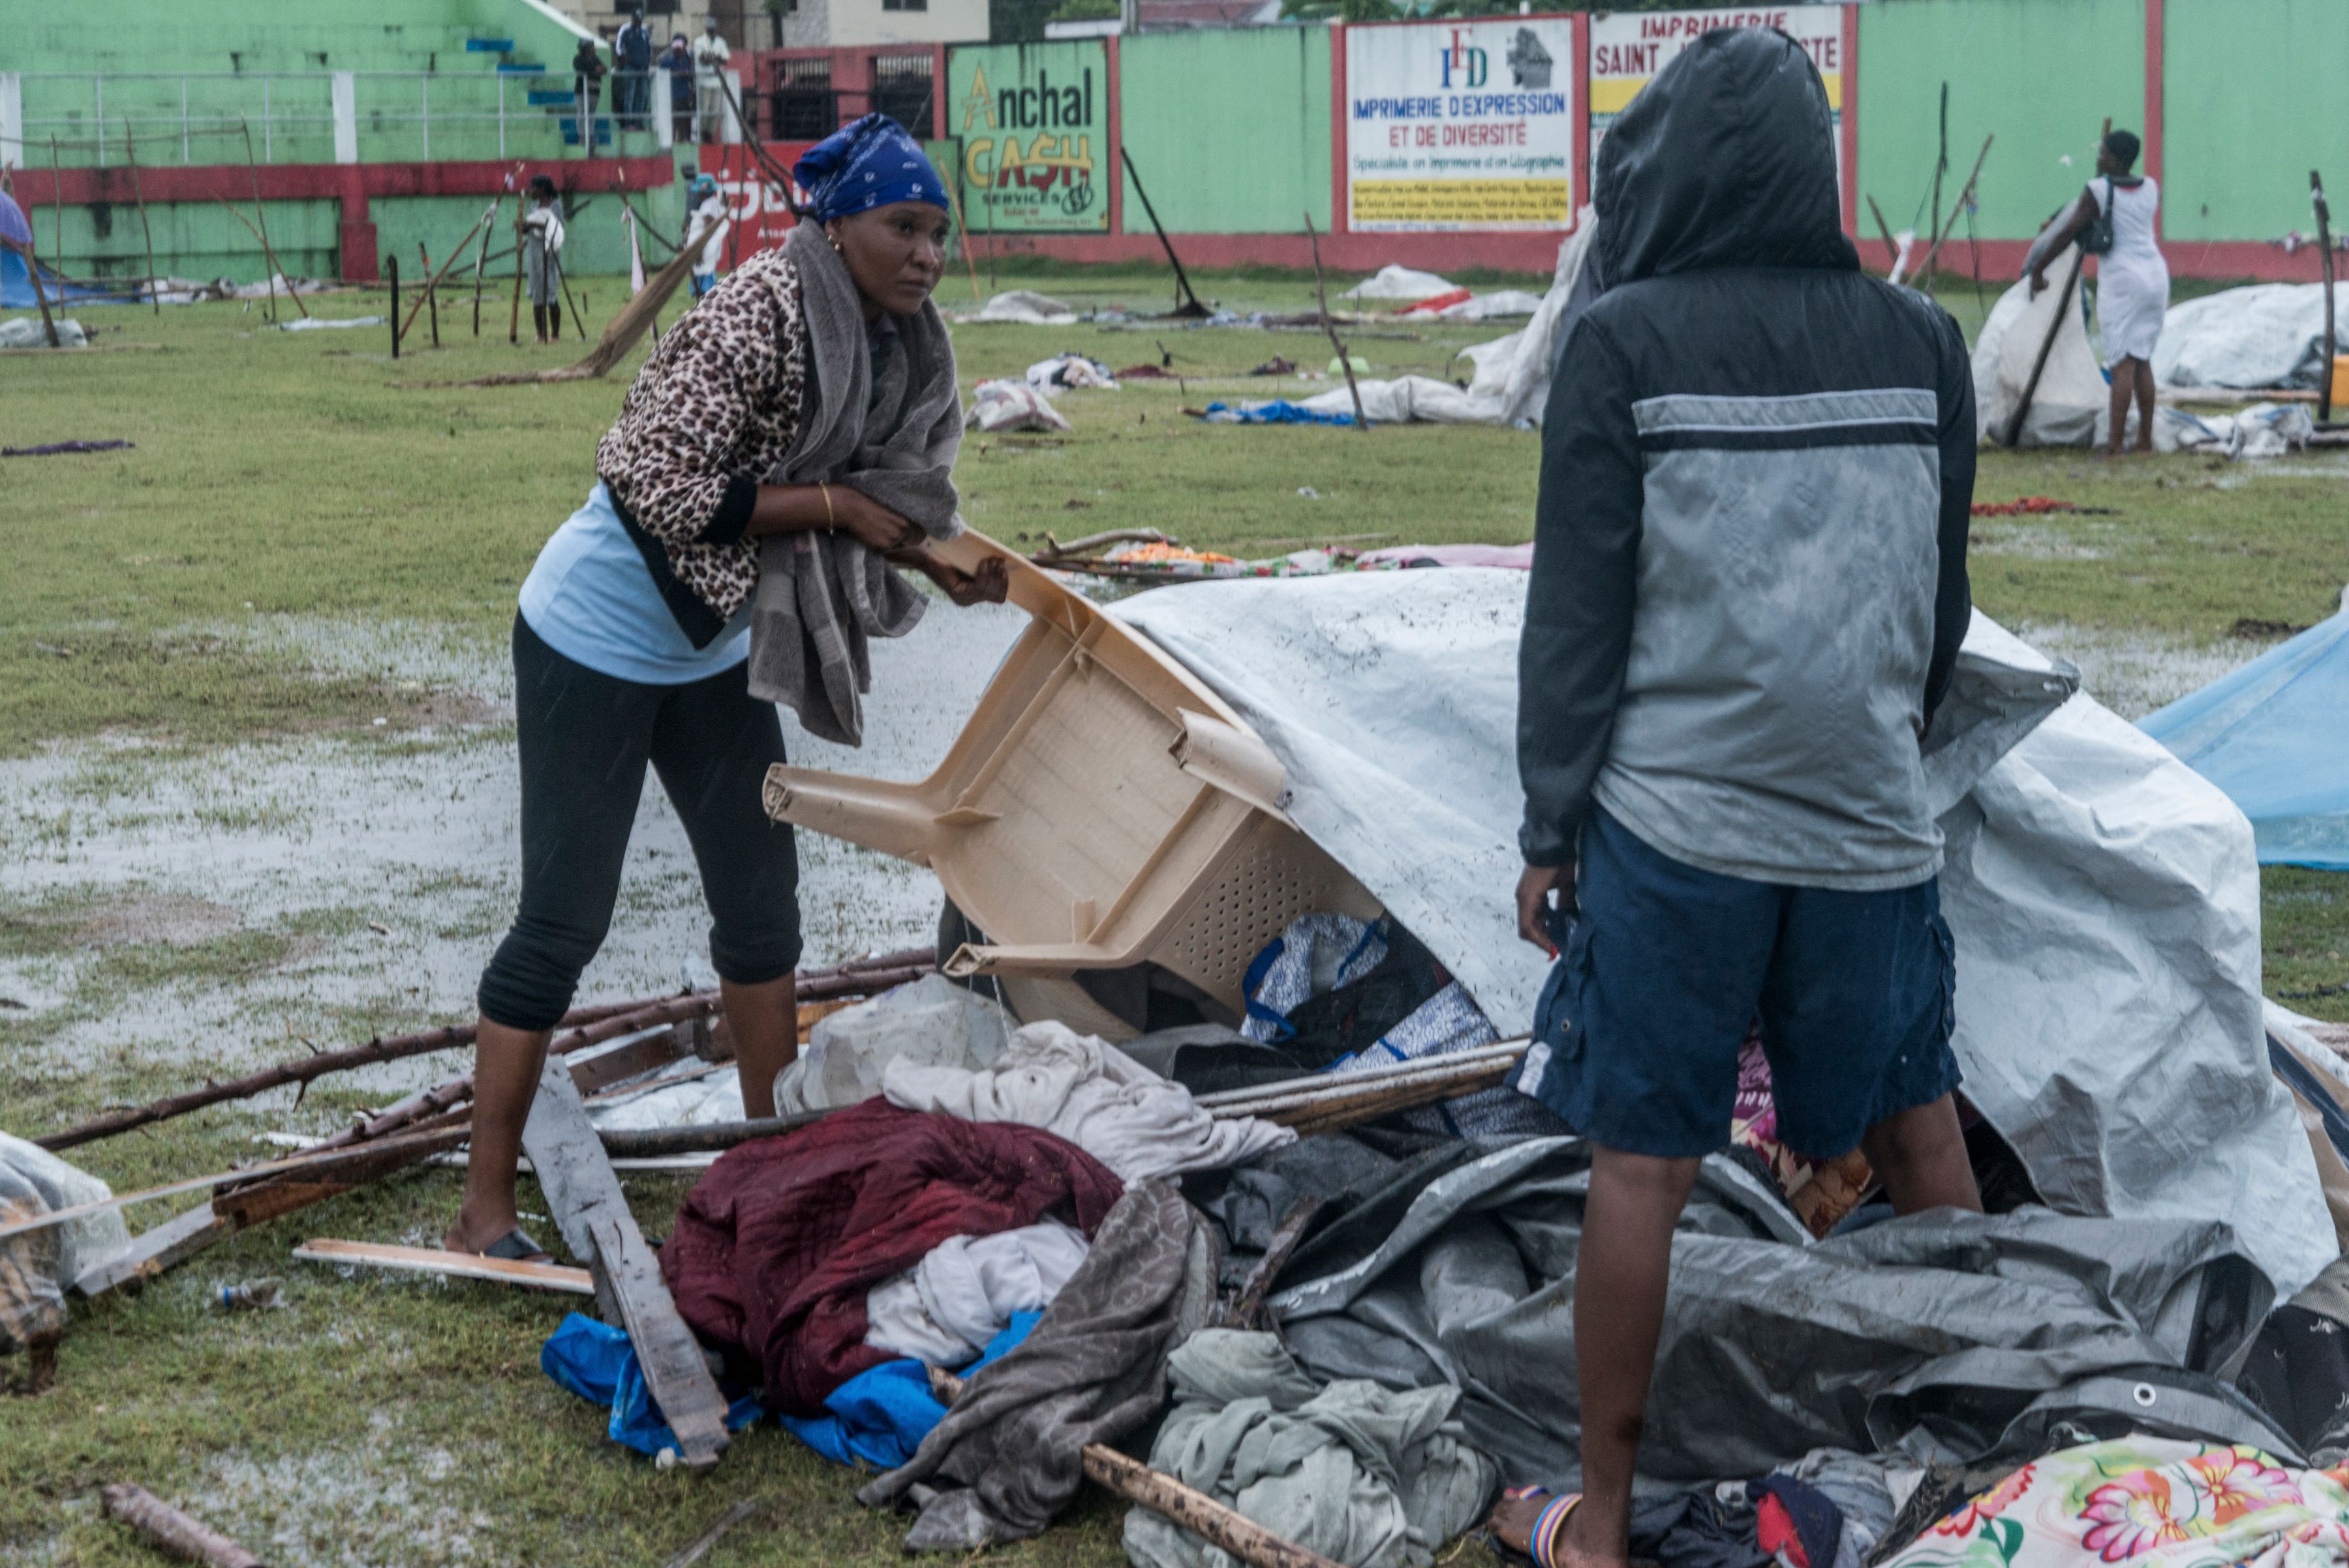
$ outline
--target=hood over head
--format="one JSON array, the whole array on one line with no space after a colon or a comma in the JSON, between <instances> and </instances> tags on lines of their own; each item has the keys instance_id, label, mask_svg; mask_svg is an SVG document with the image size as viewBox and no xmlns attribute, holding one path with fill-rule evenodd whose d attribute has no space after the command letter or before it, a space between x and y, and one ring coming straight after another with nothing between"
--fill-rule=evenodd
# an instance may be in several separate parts
<instances>
[{"instance_id":1,"label":"hood over head","mask_svg":"<svg viewBox=\"0 0 2349 1568\"><path fill-rule=\"evenodd\" d=\"M1599 249L1607 286L1699 270L1753 266L1857 270L1858 254L1842 231L1832 122L1823 84L1805 51L1776 30L1739 27L1713 30L1698 38L1641 90L1600 143L1595 182Z\"/></svg>"}]
</instances>

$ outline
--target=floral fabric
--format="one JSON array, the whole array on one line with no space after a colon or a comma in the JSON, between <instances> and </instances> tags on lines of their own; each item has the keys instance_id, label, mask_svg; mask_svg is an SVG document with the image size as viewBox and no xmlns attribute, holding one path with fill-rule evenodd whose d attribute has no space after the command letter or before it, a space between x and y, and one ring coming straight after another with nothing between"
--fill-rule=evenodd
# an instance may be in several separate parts
<instances>
[{"instance_id":1,"label":"floral fabric","mask_svg":"<svg viewBox=\"0 0 2349 1568\"><path fill-rule=\"evenodd\" d=\"M2097 1563L2147 1568L2335 1568L2349 1563L2349 1465L2323 1470L2289 1470L2256 1448L2135 1437L2061 1451L2019 1469L1934 1526L1888 1561L1884 1568L2090 1568Z\"/></svg>"}]
</instances>

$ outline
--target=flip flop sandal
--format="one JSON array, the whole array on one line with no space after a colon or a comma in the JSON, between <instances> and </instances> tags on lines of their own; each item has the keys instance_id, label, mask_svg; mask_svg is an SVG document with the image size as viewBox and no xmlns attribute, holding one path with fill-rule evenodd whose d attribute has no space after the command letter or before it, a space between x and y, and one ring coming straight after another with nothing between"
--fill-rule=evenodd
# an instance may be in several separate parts
<instances>
[{"instance_id":1,"label":"flip flop sandal","mask_svg":"<svg viewBox=\"0 0 2349 1568\"><path fill-rule=\"evenodd\" d=\"M481 1249L478 1255L490 1258L527 1262L552 1262L552 1255L518 1225L486 1247Z\"/></svg>"},{"instance_id":2,"label":"flip flop sandal","mask_svg":"<svg viewBox=\"0 0 2349 1568\"><path fill-rule=\"evenodd\" d=\"M1507 1561L1533 1568L1555 1568L1554 1550L1557 1535L1572 1509L1580 1501L1581 1493L1548 1494L1548 1489L1537 1484L1506 1489L1502 1496L1505 1501L1518 1501L1547 1494L1552 1499L1537 1517L1529 1536L1529 1550L1520 1550L1505 1542L1488 1527L1485 1532L1485 1539L1495 1552Z\"/></svg>"}]
</instances>

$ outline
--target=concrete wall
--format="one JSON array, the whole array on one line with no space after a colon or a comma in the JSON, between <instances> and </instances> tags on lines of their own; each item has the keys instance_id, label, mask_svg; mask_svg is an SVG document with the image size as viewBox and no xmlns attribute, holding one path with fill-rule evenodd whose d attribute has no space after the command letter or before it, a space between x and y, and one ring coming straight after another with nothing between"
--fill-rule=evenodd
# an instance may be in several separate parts
<instances>
[{"instance_id":1,"label":"concrete wall","mask_svg":"<svg viewBox=\"0 0 2349 1568\"><path fill-rule=\"evenodd\" d=\"M2349 7L2335 0L2166 0L2163 78L2166 118L2164 153L2165 235L2171 241L2255 241L2314 231L2306 175L2311 167L2324 172L2334 191L2349 192L2349 117L2343 92L2349 80ZM2336 207L2336 222L2349 219L2349 208ZM2313 260L2302 271L2315 276Z\"/></svg>"},{"instance_id":2,"label":"concrete wall","mask_svg":"<svg viewBox=\"0 0 2349 1568\"><path fill-rule=\"evenodd\" d=\"M1330 43L1326 28L1281 27L1137 36L1122 41L1120 71L1122 132L1161 221L1171 233L1296 234L1309 211L1319 230L1329 229L1331 189ZM1122 228L1128 234L1148 234L1151 225L1130 177L1126 178Z\"/></svg>"},{"instance_id":3,"label":"concrete wall","mask_svg":"<svg viewBox=\"0 0 2349 1568\"><path fill-rule=\"evenodd\" d=\"M1859 6L1859 181L1861 233L1872 242L1877 233L1865 199L1873 196L1892 228L1924 231L1936 159L1940 85L1949 83L1949 171L1942 179L1945 214L1988 134L1996 136L1982 177L1976 232L1983 238L2029 240L2059 206L2076 196L2090 174L2102 120L2142 132L2145 73L2143 0L1902 0ZM1881 244L1868 246L1870 265L1881 261Z\"/></svg>"}]
</instances>

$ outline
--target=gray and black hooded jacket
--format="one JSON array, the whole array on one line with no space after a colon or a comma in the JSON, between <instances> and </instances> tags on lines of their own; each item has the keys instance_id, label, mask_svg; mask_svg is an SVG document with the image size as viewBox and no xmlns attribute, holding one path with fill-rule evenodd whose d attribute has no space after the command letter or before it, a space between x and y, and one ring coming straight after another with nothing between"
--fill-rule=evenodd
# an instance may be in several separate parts
<instances>
[{"instance_id":1,"label":"gray and black hooded jacket","mask_svg":"<svg viewBox=\"0 0 2349 1568\"><path fill-rule=\"evenodd\" d=\"M1927 805L1919 742L1948 683L1971 615L1964 557L1977 440L1968 354L1956 323L1930 300L1865 275L1840 226L1833 142L1824 88L1802 50L1777 33L1740 28L1706 34L1648 85L1602 142L1597 174L1597 261L1605 287L1571 330L1546 410L1536 552L1520 653L1519 765L1527 804L1520 846L1530 865L1564 864L1594 804L1664 855L1700 868L1766 882L1855 890L1911 886L1939 870L1941 837Z\"/></svg>"}]
</instances>

